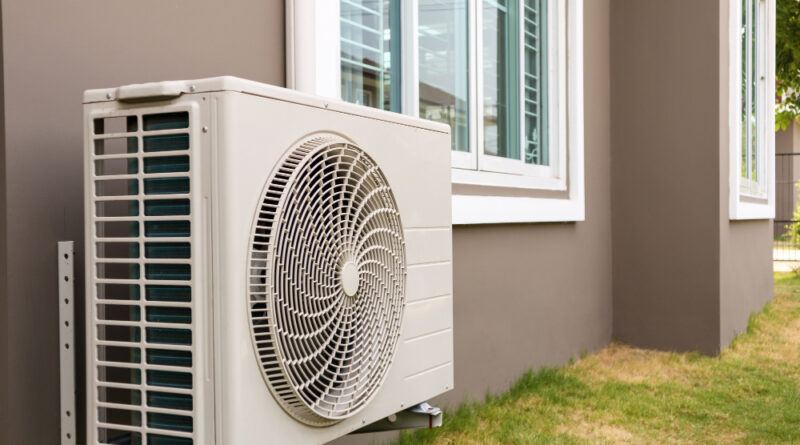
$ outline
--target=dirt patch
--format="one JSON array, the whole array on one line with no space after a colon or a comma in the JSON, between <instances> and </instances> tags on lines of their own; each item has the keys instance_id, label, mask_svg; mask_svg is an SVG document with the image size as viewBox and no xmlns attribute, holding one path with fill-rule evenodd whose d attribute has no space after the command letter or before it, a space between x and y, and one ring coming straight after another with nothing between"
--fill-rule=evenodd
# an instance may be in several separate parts
<instances>
[{"instance_id":1,"label":"dirt patch","mask_svg":"<svg viewBox=\"0 0 800 445\"><path fill-rule=\"evenodd\" d=\"M607 423L602 421L589 419L590 415L583 415L579 412L572 414L570 423L561 425L557 429L558 433L565 434L581 439L588 440L594 442L616 444L643 444L648 442L636 436L625 428Z\"/></svg>"},{"instance_id":2,"label":"dirt patch","mask_svg":"<svg viewBox=\"0 0 800 445\"><path fill-rule=\"evenodd\" d=\"M683 355L672 353L634 348L618 343L613 343L593 356L588 360L583 360L576 365L577 369L592 379L605 380L616 380L628 383L638 383L660 381L667 381L687 383L702 374L701 368L694 365Z\"/></svg>"}]
</instances>

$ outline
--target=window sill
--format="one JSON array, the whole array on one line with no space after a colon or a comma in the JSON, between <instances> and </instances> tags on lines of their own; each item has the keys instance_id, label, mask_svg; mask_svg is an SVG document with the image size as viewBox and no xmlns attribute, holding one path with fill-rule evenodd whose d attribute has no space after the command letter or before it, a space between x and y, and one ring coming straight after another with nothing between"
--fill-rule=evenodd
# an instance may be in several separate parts
<instances>
[{"instance_id":1,"label":"window sill","mask_svg":"<svg viewBox=\"0 0 800 445\"><path fill-rule=\"evenodd\" d=\"M453 225L517 223L556 222L572 222L585 220L585 207L582 174L574 176L581 179L567 188L564 180L564 186L546 187L535 187L550 180L552 185L557 180L552 178L540 178L463 170L452 168L454 189L452 200ZM499 177L506 177L504 181L497 181Z\"/></svg>"},{"instance_id":2,"label":"window sill","mask_svg":"<svg viewBox=\"0 0 800 445\"><path fill-rule=\"evenodd\" d=\"M528 176L484 171L480 171L458 168L452 168L452 182L455 184L461 184L487 186L494 187L503 187L519 189L531 189L561 191L567 190L567 183L565 178Z\"/></svg>"},{"instance_id":3,"label":"window sill","mask_svg":"<svg viewBox=\"0 0 800 445\"><path fill-rule=\"evenodd\" d=\"M747 199L742 195L735 203L732 203L730 211L730 220L745 220L774 219L775 215L775 209L773 204L770 199L765 202L757 202L751 199Z\"/></svg>"},{"instance_id":4,"label":"window sill","mask_svg":"<svg viewBox=\"0 0 800 445\"><path fill-rule=\"evenodd\" d=\"M517 223L552 222L573 222L585 220L585 212L583 200L517 197L497 196L462 195L453 195L452 199L453 207L453 225L482 224Z\"/></svg>"}]
</instances>

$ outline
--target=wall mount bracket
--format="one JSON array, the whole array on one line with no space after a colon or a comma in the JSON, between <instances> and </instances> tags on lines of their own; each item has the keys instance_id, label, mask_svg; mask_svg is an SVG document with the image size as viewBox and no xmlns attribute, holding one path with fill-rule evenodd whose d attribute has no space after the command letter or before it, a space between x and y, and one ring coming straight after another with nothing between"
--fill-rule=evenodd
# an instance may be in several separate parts
<instances>
[{"instance_id":1,"label":"wall mount bracket","mask_svg":"<svg viewBox=\"0 0 800 445\"><path fill-rule=\"evenodd\" d=\"M412 407L365 426L351 433L352 434L409 429L418 428L434 428L442 426L443 413L440 408L432 406L426 401Z\"/></svg>"},{"instance_id":2,"label":"wall mount bracket","mask_svg":"<svg viewBox=\"0 0 800 445\"><path fill-rule=\"evenodd\" d=\"M76 445L76 414L75 410L76 400L74 326L74 241L59 241L58 246L58 276L59 290L58 294L59 316L60 381L60 411L61 445Z\"/></svg>"}]
</instances>

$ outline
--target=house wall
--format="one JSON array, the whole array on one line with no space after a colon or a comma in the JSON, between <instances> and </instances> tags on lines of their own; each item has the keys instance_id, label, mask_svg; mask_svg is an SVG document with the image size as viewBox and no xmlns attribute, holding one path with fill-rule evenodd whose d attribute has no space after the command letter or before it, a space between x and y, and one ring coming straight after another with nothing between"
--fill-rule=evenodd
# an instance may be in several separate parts
<instances>
[{"instance_id":1,"label":"house wall","mask_svg":"<svg viewBox=\"0 0 800 445\"><path fill-rule=\"evenodd\" d=\"M729 1L719 0L719 57L720 61L718 70L720 99L719 126L719 189L720 261L720 347L726 347L735 336L746 330L750 314L761 310L766 302L770 301L773 296L772 247L773 225L771 220L736 221L729 218L729 179L730 169L728 160L730 156L728 122L729 88L727 67L729 63L729 32ZM774 137L770 130L770 137Z\"/></svg>"},{"instance_id":2,"label":"house wall","mask_svg":"<svg viewBox=\"0 0 800 445\"><path fill-rule=\"evenodd\" d=\"M735 336L745 331L751 314L760 311L773 297L772 244L772 236L773 226L771 220L739 221L729 221L727 211L727 199L723 203L725 211L720 220L720 240L721 249L720 280L721 285L720 306L720 347L725 348Z\"/></svg>"},{"instance_id":3,"label":"house wall","mask_svg":"<svg viewBox=\"0 0 800 445\"><path fill-rule=\"evenodd\" d=\"M800 125L796 122L795 122L784 130L777 130L775 137L776 138L775 149L776 153L789 153L800 152Z\"/></svg>"},{"instance_id":4,"label":"house wall","mask_svg":"<svg viewBox=\"0 0 800 445\"><path fill-rule=\"evenodd\" d=\"M5 141L5 107L0 105L0 442L8 443L5 441L7 428L9 423L9 416L3 413L8 413L11 407L8 401L8 366L6 361L8 344L6 340L9 334L8 327L7 292L7 249L3 248L7 243L6 216L6 194ZM2 8L0 4L0 73L4 72L3 68L2 43ZM0 104L4 104L4 88L3 75L0 74Z\"/></svg>"},{"instance_id":5,"label":"house wall","mask_svg":"<svg viewBox=\"0 0 800 445\"><path fill-rule=\"evenodd\" d=\"M794 182L795 173L794 162L785 162L787 157L781 156L776 156L776 220L787 220L792 218L792 210L795 208L797 191L792 187L787 187L785 184ZM797 124L795 123L784 130L777 130L775 136L775 148L776 154L789 153L793 153L796 146L800 150L800 145L796 145L800 136ZM774 236L779 236L784 232L783 227L776 225L775 227Z\"/></svg>"},{"instance_id":6,"label":"house wall","mask_svg":"<svg viewBox=\"0 0 800 445\"><path fill-rule=\"evenodd\" d=\"M643 347L714 353L720 348L720 220L720 136L716 118L720 113L719 88L719 17L717 1L677 0L613 0L611 8L611 32L612 192L614 303L614 338Z\"/></svg>"},{"instance_id":7,"label":"house wall","mask_svg":"<svg viewBox=\"0 0 800 445\"><path fill-rule=\"evenodd\" d=\"M284 0L236 0L221 2L210 0L142 0L131 2L92 0L57 2L38 0L2 0L2 32L5 97L5 204L0 207L8 218L1 251L11 259L4 268L2 314L7 335L3 336L3 378L0 388L3 407L0 444L59 444L59 364L56 241L74 239L81 259L83 242L82 93L84 89L169 79L196 78L228 74L279 85L284 85ZM81 345L83 322L76 324L77 344ZM82 280L77 279L78 301L82 301ZM83 399L80 387L78 413L83 413ZM76 277L82 277L82 264L78 264ZM79 360L79 372L83 371L83 360Z\"/></svg>"},{"instance_id":8,"label":"house wall","mask_svg":"<svg viewBox=\"0 0 800 445\"><path fill-rule=\"evenodd\" d=\"M800 124L795 122L784 130L777 130L775 136L775 150L777 154L793 154L788 156L776 156L775 172L776 190L775 202L776 206L775 221L786 221L791 220L798 203L800 191L795 185L800 181ZM786 231L786 222L780 222L773 225L773 235L777 237L783 235Z\"/></svg>"}]
</instances>

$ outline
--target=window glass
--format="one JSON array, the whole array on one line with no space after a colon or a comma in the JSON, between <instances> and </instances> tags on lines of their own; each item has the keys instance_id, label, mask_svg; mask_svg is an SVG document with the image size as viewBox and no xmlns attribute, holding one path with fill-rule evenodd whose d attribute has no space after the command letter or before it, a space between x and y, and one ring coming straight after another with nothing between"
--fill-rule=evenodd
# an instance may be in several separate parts
<instances>
[{"instance_id":1,"label":"window glass","mask_svg":"<svg viewBox=\"0 0 800 445\"><path fill-rule=\"evenodd\" d=\"M548 118L550 114L549 55L548 0L418 0L418 26L416 31L418 42L419 117L448 124L451 128L453 151L469 152L472 145L483 155L480 170L512 173L533 172L538 175L548 171L537 167L556 166L560 152L551 150ZM410 112L401 108L401 0L340 0L341 38L341 91L343 99L355 103L398 112ZM478 116L471 120L479 125L479 141L470 141L471 112ZM478 73L479 88L470 90L470 71ZM480 28L477 36L470 34L470 16ZM477 46L479 60L470 60L471 45ZM479 110L470 106L471 94L478 95Z\"/></svg>"},{"instance_id":2,"label":"window glass","mask_svg":"<svg viewBox=\"0 0 800 445\"><path fill-rule=\"evenodd\" d=\"M741 60L742 64L741 71L741 133L741 173L742 177L747 177L747 164L749 148L749 138L750 132L748 115L749 116L748 106L749 102L748 97L749 93L748 80L749 53L748 48L748 9L747 0L742 0L742 16L740 36L741 44Z\"/></svg>"},{"instance_id":3,"label":"window glass","mask_svg":"<svg viewBox=\"0 0 800 445\"><path fill-rule=\"evenodd\" d=\"M459 151L469 151L469 134L468 130L469 114L468 107L469 101L468 14L467 0L419 0L418 29L419 41L419 81L420 117L427 119L449 124L451 128L452 140L452 149Z\"/></svg>"},{"instance_id":4,"label":"window glass","mask_svg":"<svg viewBox=\"0 0 800 445\"><path fill-rule=\"evenodd\" d=\"M750 154L749 175L752 180L758 182L759 179L757 173L758 169L757 160L758 144L757 123L759 118L758 107L758 87L759 79L758 72L759 68L758 35L758 0L751 0L750 29L750 50L751 54L750 79L750 97L751 103L749 107L751 111L750 124L751 137L749 142L750 148Z\"/></svg>"},{"instance_id":5,"label":"window glass","mask_svg":"<svg viewBox=\"0 0 800 445\"><path fill-rule=\"evenodd\" d=\"M547 101L548 97L547 74L547 0L524 0L523 21L524 31L523 35L524 49L524 132L525 162L529 164L544 165L550 165L547 132Z\"/></svg>"},{"instance_id":6,"label":"window glass","mask_svg":"<svg viewBox=\"0 0 800 445\"><path fill-rule=\"evenodd\" d=\"M520 159L518 127L519 123L519 93L518 58L517 5L516 0L482 0L483 34L482 44L483 96L483 149L485 154L515 159Z\"/></svg>"},{"instance_id":7,"label":"window glass","mask_svg":"<svg viewBox=\"0 0 800 445\"><path fill-rule=\"evenodd\" d=\"M742 83L741 118L742 129L741 176L756 183L760 180L759 152L760 148L760 138L758 134L758 121L760 117L759 107L760 101L758 94L761 82L760 73L759 28L759 9L758 0L742 0L741 44L742 60L741 79Z\"/></svg>"},{"instance_id":8,"label":"window glass","mask_svg":"<svg viewBox=\"0 0 800 445\"><path fill-rule=\"evenodd\" d=\"M340 4L341 42L341 91L343 100L372 107L400 112L400 0L341 0Z\"/></svg>"}]
</instances>

